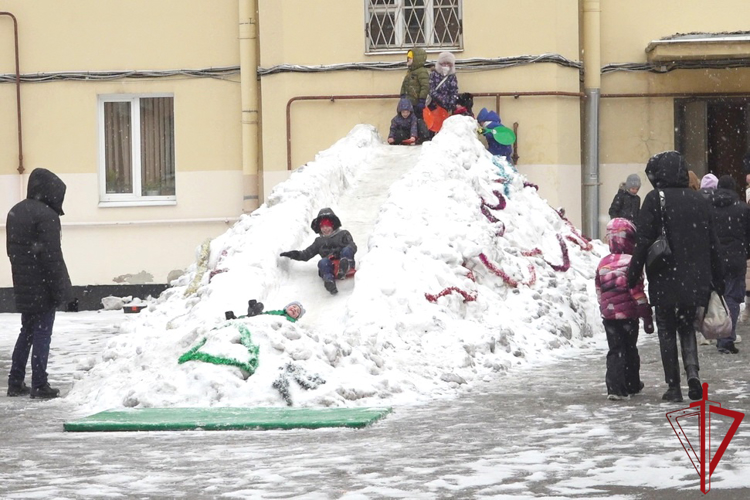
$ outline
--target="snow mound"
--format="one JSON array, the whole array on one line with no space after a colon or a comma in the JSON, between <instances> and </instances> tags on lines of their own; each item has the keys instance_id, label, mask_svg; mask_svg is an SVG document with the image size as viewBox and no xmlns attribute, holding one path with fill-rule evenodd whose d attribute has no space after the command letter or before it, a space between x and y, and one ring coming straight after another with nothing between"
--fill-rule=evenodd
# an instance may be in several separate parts
<instances>
[{"instance_id":1,"label":"snow mound","mask_svg":"<svg viewBox=\"0 0 750 500\"><path fill-rule=\"evenodd\" d=\"M599 242L589 243L566 220L538 196L535 187L506 162L490 155L475 137L476 121L467 117L451 117L433 141L424 144L414 167L390 187L386 203L371 208L379 213L367 241L357 241L360 249L353 291L335 297L342 309L341 322L316 322L314 313L293 324L282 316L263 315L225 322L224 310L244 314L248 298L275 299L280 284L293 284L298 277L278 252L305 246L313 239L308 225L321 207L335 206L344 193L361 188L356 177L387 149L372 126L361 125L275 188L265 205L243 218L223 235L198 249L197 263L137 317L123 324L122 333L110 342L98 361L76 383L68 397L87 409L147 406L277 406L289 401L299 406L332 406L400 404L453 395L467 387L493 381L513 366L542 361L558 348L583 345L601 325L592 282L596 265L607 249ZM200 343L207 353L246 362L249 358L240 331L247 330L257 351L258 365L253 374L237 366L177 360ZM306 305L314 298L291 296ZM346 229L346 213L338 213Z\"/></svg>"}]
</instances>

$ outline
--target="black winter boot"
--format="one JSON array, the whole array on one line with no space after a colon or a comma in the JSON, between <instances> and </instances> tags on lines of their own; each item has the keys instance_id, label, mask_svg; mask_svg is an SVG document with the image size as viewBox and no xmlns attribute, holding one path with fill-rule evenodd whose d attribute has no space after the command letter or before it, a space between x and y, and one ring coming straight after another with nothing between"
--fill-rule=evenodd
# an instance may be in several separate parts
<instances>
[{"instance_id":1,"label":"black winter boot","mask_svg":"<svg viewBox=\"0 0 750 500\"><path fill-rule=\"evenodd\" d=\"M30 393L30 397L33 399L37 398L42 399L51 399L59 397L60 390L50 387L49 383L46 384L38 388L31 388Z\"/></svg>"},{"instance_id":2,"label":"black winter boot","mask_svg":"<svg viewBox=\"0 0 750 500\"><path fill-rule=\"evenodd\" d=\"M688 380L688 385L689 389L688 396L691 400L700 400L703 398L703 394L702 385L699 378L698 374L698 370L696 366L690 365L686 367L686 372Z\"/></svg>"},{"instance_id":3,"label":"black winter boot","mask_svg":"<svg viewBox=\"0 0 750 500\"><path fill-rule=\"evenodd\" d=\"M264 304L254 299L248 300L248 311L247 316L253 317L258 315L262 313L264 308Z\"/></svg>"},{"instance_id":4,"label":"black winter boot","mask_svg":"<svg viewBox=\"0 0 750 500\"><path fill-rule=\"evenodd\" d=\"M337 287L335 281L331 280L325 280L324 283L325 289L333 295L337 294L338 292Z\"/></svg>"},{"instance_id":5,"label":"black winter boot","mask_svg":"<svg viewBox=\"0 0 750 500\"><path fill-rule=\"evenodd\" d=\"M682 402L683 399L680 386L670 386L668 390L662 395L662 400L673 402Z\"/></svg>"},{"instance_id":6,"label":"black winter boot","mask_svg":"<svg viewBox=\"0 0 750 500\"><path fill-rule=\"evenodd\" d=\"M7 397L15 397L27 395L30 393L30 389L23 381L20 385L14 384L9 383L7 391Z\"/></svg>"},{"instance_id":7,"label":"black winter boot","mask_svg":"<svg viewBox=\"0 0 750 500\"><path fill-rule=\"evenodd\" d=\"M353 267L353 261L347 258L341 258L339 262L339 268L337 278L340 279L344 279L346 276L349 269Z\"/></svg>"},{"instance_id":8,"label":"black winter boot","mask_svg":"<svg viewBox=\"0 0 750 500\"><path fill-rule=\"evenodd\" d=\"M641 394L645 386L645 385L642 381L639 383L639 387L638 390L634 392L630 392L630 396L631 395Z\"/></svg>"}]
</instances>

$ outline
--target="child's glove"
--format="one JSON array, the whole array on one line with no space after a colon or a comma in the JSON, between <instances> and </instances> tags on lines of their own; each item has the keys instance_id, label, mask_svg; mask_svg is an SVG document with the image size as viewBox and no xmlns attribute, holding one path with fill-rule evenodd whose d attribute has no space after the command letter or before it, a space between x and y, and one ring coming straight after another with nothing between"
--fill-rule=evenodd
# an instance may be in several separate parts
<instances>
[{"instance_id":1,"label":"child's glove","mask_svg":"<svg viewBox=\"0 0 750 500\"><path fill-rule=\"evenodd\" d=\"M421 114L422 110L425 108L426 104L426 100L424 99L419 99L417 103L415 108L415 112L417 112L417 114Z\"/></svg>"},{"instance_id":2,"label":"child's glove","mask_svg":"<svg viewBox=\"0 0 750 500\"><path fill-rule=\"evenodd\" d=\"M649 334L654 332L653 318L650 304L638 304L638 316L643 319L644 331Z\"/></svg>"},{"instance_id":3,"label":"child's glove","mask_svg":"<svg viewBox=\"0 0 750 500\"><path fill-rule=\"evenodd\" d=\"M391 137L390 136L387 140L387 141L389 144L393 144L394 143L394 139Z\"/></svg>"},{"instance_id":4,"label":"child's glove","mask_svg":"<svg viewBox=\"0 0 750 500\"><path fill-rule=\"evenodd\" d=\"M416 140L416 138L414 137L410 137L410 138L403 141L402 140L402 144L409 145L415 144Z\"/></svg>"},{"instance_id":5,"label":"child's glove","mask_svg":"<svg viewBox=\"0 0 750 500\"><path fill-rule=\"evenodd\" d=\"M654 326L652 317L647 317L649 318L643 318L644 327L644 331L648 334L653 334L654 332Z\"/></svg>"},{"instance_id":6,"label":"child's glove","mask_svg":"<svg viewBox=\"0 0 750 500\"><path fill-rule=\"evenodd\" d=\"M301 252L297 250L293 250L291 251L283 252L279 255L282 257L286 257L295 260L299 260Z\"/></svg>"}]
</instances>

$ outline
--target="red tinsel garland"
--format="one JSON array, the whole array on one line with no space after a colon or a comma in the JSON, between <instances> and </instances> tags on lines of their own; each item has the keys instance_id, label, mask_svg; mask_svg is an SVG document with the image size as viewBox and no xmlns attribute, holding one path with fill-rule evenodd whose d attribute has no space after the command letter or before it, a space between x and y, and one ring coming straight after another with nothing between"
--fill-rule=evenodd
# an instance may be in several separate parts
<instances>
[{"instance_id":1,"label":"red tinsel garland","mask_svg":"<svg viewBox=\"0 0 750 500\"><path fill-rule=\"evenodd\" d=\"M464 291L455 286L446 288L436 295L425 294L426 299L431 302L436 302L438 298L445 296L454 292L458 293L463 296L465 302L475 301L477 297L477 292L469 293Z\"/></svg>"},{"instance_id":2,"label":"red tinsel garland","mask_svg":"<svg viewBox=\"0 0 750 500\"><path fill-rule=\"evenodd\" d=\"M552 268L556 271L564 272L568 270L570 266L570 261L569 259L567 246L563 237L559 234L556 234L557 238L560 244L561 250L562 252L563 264L558 266L549 262L545 260Z\"/></svg>"},{"instance_id":3,"label":"red tinsel garland","mask_svg":"<svg viewBox=\"0 0 750 500\"><path fill-rule=\"evenodd\" d=\"M521 255L529 257L541 255L542 251L541 250L537 248L533 248L532 250L528 251L523 251L522 250Z\"/></svg>"},{"instance_id":4,"label":"red tinsel garland","mask_svg":"<svg viewBox=\"0 0 750 500\"><path fill-rule=\"evenodd\" d=\"M536 275L534 266L529 264L530 278L527 283L520 282L514 279L502 270L498 268L493 264L492 264L483 252L479 256L482 263L492 272L501 278L507 284L515 288L520 284L524 284L528 286L533 286L536 280Z\"/></svg>"},{"instance_id":5,"label":"red tinsel garland","mask_svg":"<svg viewBox=\"0 0 750 500\"><path fill-rule=\"evenodd\" d=\"M559 217L564 221L571 231L580 241L576 241L576 240L569 236L567 238L574 243L581 247L584 251L589 251L593 249L593 246L590 242L591 240L584 236L580 234L573 224L569 221L561 211L555 210Z\"/></svg>"},{"instance_id":6,"label":"red tinsel garland","mask_svg":"<svg viewBox=\"0 0 750 500\"><path fill-rule=\"evenodd\" d=\"M472 270L467 267L466 267L465 263L461 265L463 266L466 270L467 268L467 273L466 277L472 281L472 282L476 282L476 279L474 274Z\"/></svg>"},{"instance_id":7,"label":"red tinsel garland","mask_svg":"<svg viewBox=\"0 0 750 500\"><path fill-rule=\"evenodd\" d=\"M496 190L491 191L498 199L498 203L495 205L491 205L486 202L483 198L481 199L482 205L487 207L493 210L503 210L506 206L506 200L502 193Z\"/></svg>"},{"instance_id":8,"label":"red tinsel garland","mask_svg":"<svg viewBox=\"0 0 750 500\"><path fill-rule=\"evenodd\" d=\"M498 219L492 215L487 207L487 205L483 204L481 206L481 210L483 214L490 222L494 223L499 222L499 219Z\"/></svg>"}]
</instances>

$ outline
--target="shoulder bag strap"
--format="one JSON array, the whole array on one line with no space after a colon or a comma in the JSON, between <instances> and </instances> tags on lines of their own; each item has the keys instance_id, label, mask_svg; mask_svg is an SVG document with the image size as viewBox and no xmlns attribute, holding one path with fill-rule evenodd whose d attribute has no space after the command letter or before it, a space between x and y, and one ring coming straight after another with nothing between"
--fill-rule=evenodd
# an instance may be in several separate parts
<instances>
[{"instance_id":1,"label":"shoulder bag strap","mask_svg":"<svg viewBox=\"0 0 750 500\"><path fill-rule=\"evenodd\" d=\"M665 209L665 195L663 191L659 189L659 195L661 226L661 233L666 239L666 232Z\"/></svg>"},{"instance_id":2,"label":"shoulder bag strap","mask_svg":"<svg viewBox=\"0 0 750 500\"><path fill-rule=\"evenodd\" d=\"M450 75L446 75L439 83L436 87L436 90L440 88L445 82Z\"/></svg>"}]
</instances>

